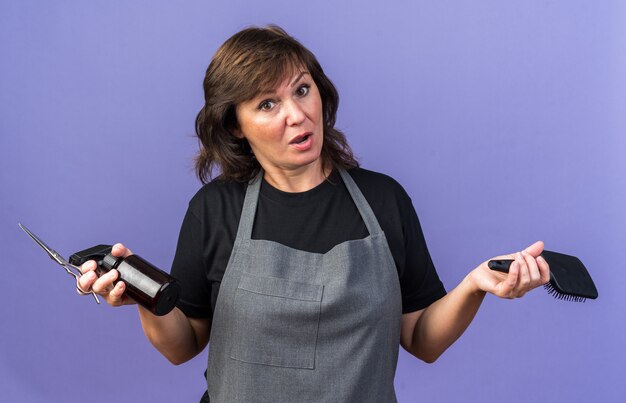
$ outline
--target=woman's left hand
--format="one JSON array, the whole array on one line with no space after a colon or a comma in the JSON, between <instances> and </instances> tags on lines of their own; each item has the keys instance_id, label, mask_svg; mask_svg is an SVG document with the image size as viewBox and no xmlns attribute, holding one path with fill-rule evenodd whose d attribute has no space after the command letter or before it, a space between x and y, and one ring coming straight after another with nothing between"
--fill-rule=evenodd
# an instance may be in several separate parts
<instances>
[{"instance_id":1,"label":"woman's left hand","mask_svg":"<svg viewBox=\"0 0 626 403\"><path fill-rule=\"evenodd\" d=\"M539 241L533 244L521 252L496 257L492 259L513 259L514 261L511 265L508 273L502 273L489 269L487 260L469 274L469 278L478 290L490 293L502 298L512 299L521 297L529 291L537 287L546 283L550 280L550 272L548 263L540 255L544 248L543 242Z\"/></svg>"}]
</instances>

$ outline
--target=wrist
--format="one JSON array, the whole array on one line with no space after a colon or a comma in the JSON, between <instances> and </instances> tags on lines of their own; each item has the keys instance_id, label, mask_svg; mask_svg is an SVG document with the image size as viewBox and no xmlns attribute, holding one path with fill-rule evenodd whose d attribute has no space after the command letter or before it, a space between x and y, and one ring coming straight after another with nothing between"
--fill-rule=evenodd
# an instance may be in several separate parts
<instances>
[{"instance_id":1,"label":"wrist","mask_svg":"<svg viewBox=\"0 0 626 403\"><path fill-rule=\"evenodd\" d=\"M476 269L470 272L464 279L462 282L465 290L470 294L478 296L483 297L485 296L486 292L479 287L478 282L475 276Z\"/></svg>"}]
</instances>

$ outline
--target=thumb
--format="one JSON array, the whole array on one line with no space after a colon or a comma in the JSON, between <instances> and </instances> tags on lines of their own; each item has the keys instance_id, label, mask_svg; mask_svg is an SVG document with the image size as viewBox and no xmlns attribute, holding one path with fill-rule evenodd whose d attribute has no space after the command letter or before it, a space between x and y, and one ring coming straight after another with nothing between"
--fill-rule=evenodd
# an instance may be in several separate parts
<instances>
[{"instance_id":1,"label":"thumb","mask_svg":"<svg viewBox=\"0 0 626 403\"><path fill-rule=\"evenodd\" d=\"M122 244L118 243L112 246L112 255L116 257L126 257L132 254L132 252Z\"/></svg>"},{"instance_id":2,"label":"thumb","mask_svg":"<svg viewBox=\"0 0 626 403\"><path fill-rule=\"evenodd\" d=\"M544 243L541 241L537 241L525 249L525 251L535 258L536 258L543 252L544 248Z\"/></svg>"}]
</instances>

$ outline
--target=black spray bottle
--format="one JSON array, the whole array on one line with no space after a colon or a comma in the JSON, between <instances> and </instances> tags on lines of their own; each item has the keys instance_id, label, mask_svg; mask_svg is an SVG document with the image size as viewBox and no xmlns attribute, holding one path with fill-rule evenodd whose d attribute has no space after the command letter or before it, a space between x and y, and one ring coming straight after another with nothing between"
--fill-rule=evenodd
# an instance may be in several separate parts
<instances>
[{"instance_id":1,"label":"black spray bottle","mask_svg":"<svg viewBox=\"0 0 626 403\"><path fill-rule=\"evenodd\" d=\"M111 254L112 245L99 245L74 253L70 258L70 263L79 266L90 260L95 260L97 264L96 272L101 276L112 269L118 270L119 276L115 283L122 280L126 285L125 293L136 302L159 317L168 313L174 308L180 294L180 285L167 273L157 268L142 258L136 255L131 255L125 258L115 257Z\"/></svg>"}]
</instances>

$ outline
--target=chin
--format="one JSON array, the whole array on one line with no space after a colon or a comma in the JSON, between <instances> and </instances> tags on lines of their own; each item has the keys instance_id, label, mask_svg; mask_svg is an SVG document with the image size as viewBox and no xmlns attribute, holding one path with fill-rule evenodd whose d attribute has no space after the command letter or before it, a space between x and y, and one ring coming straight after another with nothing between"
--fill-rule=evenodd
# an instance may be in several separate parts
<instances>
[{"instance_id":1,"label":"chin","mask_svg":"<svg viewBox=\"0 0 626 403\"><path fill-rule=\"evenodd\" d=\"M292 167L296 168L302 168L313 165L318 164L322 165L322 161L320 153L315 156L307 157L303 156L296 161L293 161Z\"/></svg>"}]
</instances>

